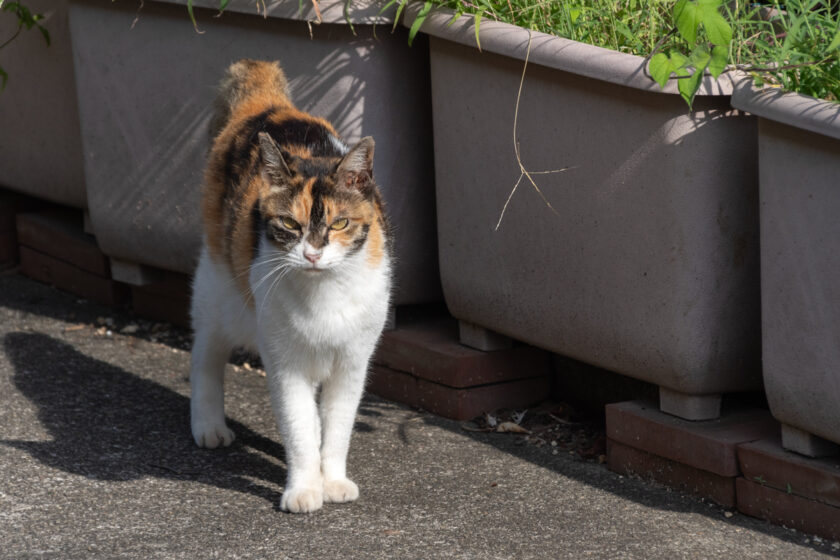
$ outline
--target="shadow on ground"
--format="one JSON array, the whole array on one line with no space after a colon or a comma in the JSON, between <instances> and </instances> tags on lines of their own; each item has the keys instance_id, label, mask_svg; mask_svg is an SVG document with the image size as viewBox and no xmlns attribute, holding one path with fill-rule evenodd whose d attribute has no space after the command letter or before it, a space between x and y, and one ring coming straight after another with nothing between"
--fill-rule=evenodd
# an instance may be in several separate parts
<instances>
[{"instance_id":1,"label":"shadow on ground","mask_svg":"<svg viewBox=\"0 0 840 560\"><path fill-rule=\"evenodd\" d=\"M106 481L121 481L153 476L195 481L262 497L278 508L280 493L275 488L284 484L286 472L282 463L284 455L282 446L236 422L229 423L238 436L236 442L230 448L211 450L197 448L189 434L189 402L187 398L157 383L143 379L112 365L84 355L68 344L43 334L14 332L3 339L4 350L15 368L13 382L25 397L38 407L38 419L51 436L51 441L17 441L1 440L1 444L24 450L46 465L71 473Z\"/></svg>"}]
</instances>

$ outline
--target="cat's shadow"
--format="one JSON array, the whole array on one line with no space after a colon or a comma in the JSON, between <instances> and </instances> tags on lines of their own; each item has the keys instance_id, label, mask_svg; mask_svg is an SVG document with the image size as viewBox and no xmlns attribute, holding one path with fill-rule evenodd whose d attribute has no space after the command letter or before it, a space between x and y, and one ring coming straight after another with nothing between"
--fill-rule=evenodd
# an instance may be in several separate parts
<instances>
[{"instance_id":1,"label":"cat's shadow","mask_svg":"<svg viewBox=\"0 0 840 560\"><path fill-rule=\"evenodd\" d=\"M237 434L237 441L229 448L210 450L198 448L193 441L189 429L189 400L173 390L81 353L68 344L43 334L14 332L4 337L5 352L15 368L13 381L18 390L37 407L38 418L51 437L51 441L0 440L0 444L24 450L43 463L56 469L98 480L115 481L132 480L150 476L195 481L258 496L270 501L275 509L279 509L280 491L286 477L283 446L236 422L228 424Z\"/></svg>"}]
</instances>

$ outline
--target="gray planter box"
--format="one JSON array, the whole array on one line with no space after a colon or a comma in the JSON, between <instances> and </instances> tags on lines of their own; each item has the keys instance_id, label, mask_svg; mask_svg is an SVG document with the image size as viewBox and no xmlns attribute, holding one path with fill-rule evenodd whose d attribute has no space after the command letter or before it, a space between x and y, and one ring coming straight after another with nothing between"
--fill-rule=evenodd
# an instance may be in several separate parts
<instances>
[{"instance_id":1,"label":"gray planter box","mask_svg":"<svg viewBox=\"0 0 840 560\"><path fill-rule=\"evenodd\" d=\"M44 14L45 20L41 22L51 35L51 46L47 46L40 32L36 30L25 32L2 50L2 65L9 74L8 86L0 95L0 187L5 187L40 198L79 208L86 207L84 175L79 119L73 75L73 65L67 19L68 9L66 0L26 0L25 5L35 13ZM1 12L0 20L0 42L14 35L18 22L9 12Z\"/></svg>"},{"instance_id":2,"label":"gray planter box","mask_svg":"<svg viewBox=\"0 0 840 560\"><path fill-rule=\"evenodd\" d=\"M759 138L763 365L765 387L772 414L782 423L782 446L807 455L829 454L838 450L835 444L840 443L840 272L840 121L840 105L800 95L746 87L733 94L732 104L759 117Z\"/></svg>"},{"instance_id":3,"label":"gray planter box","mask_svg":"<svg viewBox=\"0 0 840 560\"><path fill-rule=\"evenodd\" d=\"M309 27L304 19L315 14L296 15L298 0L271 3L267 19L256 14L255 2L233 1L224 16L214 19L215 11L196 9L202 34L195 33L182 0L165 3L147 1L138 12L136 4L71 1L71 26L82 127L90 221L103 251L118 261L114 273L129 281L143 282L144 274L134 274L122 261L188 273L193 271L201 240L199 200L208 142L207 128L216 86L227 65L243 57L280 60L290 80L294 101L302 109L330 119L349 142L371 134L376 140L376 173L397 232L396 304L440 300L436 250L433 177L431 167L431 121L429 116L427 50L408 48L405 29L391 35L387 18L378 17L378 7L363 5L354 14L356 36L345 22L341 2L322 2L325 23ZM218 6L218 2L207 1L195 5ZM380 22L375 39L371 23Z\"/></svg>"},{"instance_id":4,"label":"gray planter box","mask_svg":"<svg viewBox=\"0 0 840 560\"><path fill-rule=\"evenodd\" d=\"M524 167L532 171L572 167L563 173L533 176L553 211L524 178L513 196L498 230L494 230L503 208L520 175L513 143L514 109L529 38L527 30L486 20L481 25L481 53L476 48L472 17L462 17L451 26L449 13L432 13L421 29L430 39L440 262L445 299L451 312L461 320L564 355L659 385L662 409L693 420L718 416L721 392L755 390L761 387L758 236L755 119L730 110L731 82L707 80L690 113L671 83L665 93L643 74L643 59L534 32L519 112L517 138ZM466 324L463 332L472 339L476 330Z\"/></svg>"}]
</instances>

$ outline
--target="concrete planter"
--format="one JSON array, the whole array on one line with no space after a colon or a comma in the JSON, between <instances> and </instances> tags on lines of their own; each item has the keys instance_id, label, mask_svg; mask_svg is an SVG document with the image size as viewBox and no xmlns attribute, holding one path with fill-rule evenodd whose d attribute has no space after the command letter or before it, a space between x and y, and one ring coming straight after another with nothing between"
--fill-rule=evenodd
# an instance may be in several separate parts
<instances>
[{"instance_id":1,"label":"concrete planter","mask_svg":"<svg viewBox=\"0 0 840 560\"><path fill-rule=\"evenodd\" d=\"M91 225L104 252L115 259L114 276L139 284L149 278L145 269L125 264L133 263L182 272L192 272L200 244L199 199L208 141L207 127L216 85L226 66L242 57L280 60L289 78L294 100L303 109L330 119L349 142L371 134L377 141L375 169L397 231L396 303L416 303L441 299L437 267L426 49L408 47L404 28L391 35L387 17L380 17L375 3L361 5L352 14L356 36L344 20L343 2L320 2L325 23L306 25L316 14L297 14L298 0L270 2L267 17L257 16L254 2L233 0L224 16L214 19L215 11L195 8L202 34L196 33L187 15L185 0L146 3L142 6L72 0L70 10ZM195 1L195 6L218 6L218 1ZM374 39L372 24L381 23Z\"/></svg>"},{"instance_id":2,"label":"concrete planter","mask_svg":"<svg viewBox=\"0 0 840 560\"><path fill-rule=\"evenodd\" d=\"M835 452L840 441L840 306L840 218L840 105L796 94L743 87L733 95L732 104L759 117L759 139L763 363L764 381L771 412L782 424L782 446L810 456Z\"/></svg>"},{"instance_id":3,"label":"concrete planter","mask_svg":"<svg viewBox=\"0 0 840 560\"><path fill-rule=\"evenodd\" d=\"M0 186L47 200L83 209L86 203L81 137L73 74L73 66L68 25L68 8L66 0L30 0L24 3L35 13L43 14L46 18L42 23L51 35L51 46L47 46L41 34L36 30L25 32L2 50L2 65L9 74L8 86L0 95ZM16 31L16 18L6 11L0 14L0 41L8 39Z\"/></svg>"},{"instance_id":4,"label":"concrete planter","mask_svg":"<svg viewBox=\"0 0 840 560\"><path fill-rule=\"evenodd\" d=\"M670 83L665 93L644 75L644 59L534 32L519 110L517 139L524 167L534 171L573 167L562 173L534 176L551 209L524 177L511 200L498 230L493 230L521 172L514 151L514 109L530 34L522 28L484 20L481 24L481 53L476 47L472 18L464 16L451 25L449 13L433 13L420 29L430 36L439 247L444 296L451 312L463 322L462 341L475 336L488 343L483 328L660 386L662 409L693 420L718 416L721 392L754 390L761 387L758 237L755 119L730 110L731 81L706 81L691 113Z\"/></svg>"}]
</instances>

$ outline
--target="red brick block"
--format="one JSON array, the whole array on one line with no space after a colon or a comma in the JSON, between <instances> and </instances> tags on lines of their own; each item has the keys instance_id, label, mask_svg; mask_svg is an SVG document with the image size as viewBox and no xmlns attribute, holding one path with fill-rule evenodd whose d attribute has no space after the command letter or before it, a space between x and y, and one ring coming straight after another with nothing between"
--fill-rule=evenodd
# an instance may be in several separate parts
<instances>
[{"instance_id":1,"label":"red brick block","mask_svg":"<svg viewBox=\"0 0 840 560\"><path fill-rule=\"evenodd\" d=\"M15 230L15 217L18 213L30 211L50 205L43 201L8 191L4 190L0 190L0 233L10 232Z\"/></svg>"},{"instance_id":2,"label":"red brick block","mask_svg":"<svg viewBox=\"0 0 840 560\"><path fill-rule=\"evenodd\" d=\"M625 475L637 475L646 480L653 480L680 491L708 499L720 505L731 507L736 506L735 483L736 477L722 476L647 453L608 439L607 444L607 463L610 470Z\"/></svg>"},{"instance_id":3,"label":"red brick block","mask_svg":"<svg viewBox=\"0 0 840 560\"><path fill-rule=\"evenodd\" d=\"M8 191L0 190L0 270L12 267L18 263L19 257L16 230L16 215L23 212L45 207L49 205L43 201Z\"/></svg>"},{"instance_id":4,"label":"red brick block","mask_svg":"<svg viewBox=\"0 0 840 560\"><path fill-rule=\"evenodd\" d=\"M21 270L23 274L41 282L53 285L58 288L75 294L91 301L107 305L121 304L127 300L127 291L126 286L114 281L109 278L97 275L61 260L21 245L20 250Z\"/></svg>"},{"instance_id":5,"label":"red brick block","mask_svg":"<svg viewBox=\"0 0 840 560\"><path fill-rule=\"evenodd\" d=\"M738 446L738 458L744 478L781 491L834 506L840 508L840 456L816 459L802 456L782 448L779 438L771 438Z\"/></svg>"},{"instance_id":6,"label":"red brick block","mask_svg":"<svg viewBox=\"0 0 840 560\"><path fill-rule=\"evenodd\" d=\"M639 401L609 404L606 408L606 429L608 438L628 446L696 468L722 476L734 477L740 474L737 457L737 448L739 444L769 437L778 432L778 425L766 410L742 410L727 413L718 419L699 422L687 421L659 411L656 406Z\"/></svg>"},{"instance_id":7,"label":"red brick block","mask_svg":"<svg viewBox=\"0 0 840 560\"><path fill-rule=\"evenodd\" d=\"M110 277L110 268L108 259L98 247L94 237L83 232L83 220L81 212L73 210L53 210L41 212L17 214L17 232L19 244L70 264L78 268L103 277Z\"/></svg>"},{"instance_id":8,"label":"red brick block","mask_svg":"<svg viewBox=\"0 0 840 560\"><path fill-rule=\"evenodd\" d=\"M158 321L168 322L183 328L190 328L190 323L189 307L190 303L188 298L174 298L165 296L148 291L141 287L131 286L131 293L132 309L138 316Z\"/></svg>"},{"instance_id":9,"label":"red brick block","mask_svg":"<svg viewBox=\"0 0 840 560\"><path fill-rule=\"evenodd\" d=\"M457 420L466 420L474 418L484 412L502 408L513 408L526 406L549 397L551 383L547 377L514 380L506 382L469 388L455 388L432 382L382 366L375 365L372 370L367 389L372 393L387 399L405 404L422 408L438 415Z\"/></svg>"},{"instance_id":10,"label":"red brick block","mask_svg":"<svg viewBox=\"0 0 840 560\"><path fill-rule=\"evenodd\" d=\"M450 319L433 319L402 325L396 329L384 333L373 363L395 370L408 373L424 380L457 388L464 388L493 383L550 375L552 366L551 354L543 350L523 345L506 350L483 352L459 344L457 323Z\"/></svg>"},{"instance_id":11,"label":"red brick block","mask_svg":"<svg viewBox=\"0 0 840 560\"><path fill-rule=\"evenodd\" d=\"M737 478L736 484L737 508L743 513L810 534L815 534L827 539L840 540L840 508L781 491L743 478Z\"/></svg>"}]
</instances>

